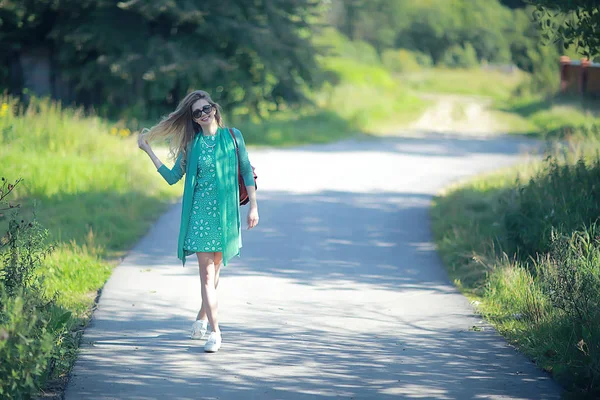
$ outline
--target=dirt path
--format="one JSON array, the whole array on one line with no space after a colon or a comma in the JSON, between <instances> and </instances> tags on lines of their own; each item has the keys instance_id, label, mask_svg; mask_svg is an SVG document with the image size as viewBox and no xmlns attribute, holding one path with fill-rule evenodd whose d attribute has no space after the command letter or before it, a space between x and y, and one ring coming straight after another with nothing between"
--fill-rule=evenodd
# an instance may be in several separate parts
<instances>
[{"instance_id":1,"label":"dirt path","mask_svg":"<svg viewBox=\"0 0 600 400\"><path fill-rule=\"evenodd\" d=\"M418 133L437 133L441 134L450 133L461 135L473 135L484 136L497 135L503 133L502 126L490 110L491 100L485 98L469 96L443 95L430 95L425 97L434 103L417 121L410 125L409 130Z\"/></svg>"}]
</instances>

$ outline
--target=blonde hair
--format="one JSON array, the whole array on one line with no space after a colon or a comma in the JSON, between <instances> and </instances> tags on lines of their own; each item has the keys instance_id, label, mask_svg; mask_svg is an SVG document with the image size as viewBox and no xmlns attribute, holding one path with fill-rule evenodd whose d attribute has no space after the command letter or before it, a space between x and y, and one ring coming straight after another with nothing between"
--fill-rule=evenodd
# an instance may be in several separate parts
<instances>
[{"instance_id":1,"label":"blonde hair","mask_svg":"<svg viewBox=\"0 0 600 400\"><path fill-rule=\"evenodd\" d=\"M201 90L197 90L188 94L178 105L175 111L166 116L156 125L149 129L145 128L142 132L143 136L148 142L161 139L169 141L170 155L175 160L179 154L183 155L181 162L184 167L187 157L188 146L196 134L201 131L201 126L192 119L192 105L200 99L204 99L215 108L215 119L219 127L223 127L223 123L221 113L221 107L211 99L210 95L206 92Z\"/></svg>"}]
</instances>

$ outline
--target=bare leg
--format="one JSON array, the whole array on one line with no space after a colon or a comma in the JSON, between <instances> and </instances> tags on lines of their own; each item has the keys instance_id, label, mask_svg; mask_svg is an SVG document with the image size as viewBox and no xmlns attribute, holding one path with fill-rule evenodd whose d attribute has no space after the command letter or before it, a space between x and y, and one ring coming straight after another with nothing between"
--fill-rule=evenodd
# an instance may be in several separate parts
<instances>
[{"instance_id":1,"label":"bare leg","mask_svg":"<svg viewBox=\"0 0 600 400\"><path fill-rule=\"evenodd\" d=\"M216 252L215 255L214 263L215 267L215 289L219 288L218 287L219 279L220 275L220 271L222 264L222 253L220 252ZM202 304L201 309L200 309L196 319L199 320L206 320L207 318L207 314L205 308L205 303L203 300Z\"/></svg>"},{"instance_id":2,"label":"bare leg","mask_svg":"<svg viewBox=\"0 0 600 400\"><path fill-rule=\"evenodd\" d=\"M202 306L197 319L204 319L207 317L213 331L219 332L218 319L218 304L216 287L217 287L220 268L220 262L221 258L219 253L208 253L198 252L197 255L198 259L201 284Z\"/></svg>"}]
</instances>

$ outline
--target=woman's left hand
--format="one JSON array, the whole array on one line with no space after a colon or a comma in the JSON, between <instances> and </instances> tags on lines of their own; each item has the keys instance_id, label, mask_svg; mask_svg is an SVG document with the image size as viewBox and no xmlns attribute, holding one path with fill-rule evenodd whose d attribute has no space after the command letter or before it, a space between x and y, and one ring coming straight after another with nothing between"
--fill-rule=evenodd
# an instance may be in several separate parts
<instances>
[{"instance_id":1,"label":"woman's left hand","mask_svg":"<svg viewBox=\"0 0 600 400\"><path fill-rule=\"evenodd\" d=\"M259 216L257 207L251 207L248 213L247 221L248 225L248 230L253 228L258 224L259 220Z\"/></svg>"}]
</instances>

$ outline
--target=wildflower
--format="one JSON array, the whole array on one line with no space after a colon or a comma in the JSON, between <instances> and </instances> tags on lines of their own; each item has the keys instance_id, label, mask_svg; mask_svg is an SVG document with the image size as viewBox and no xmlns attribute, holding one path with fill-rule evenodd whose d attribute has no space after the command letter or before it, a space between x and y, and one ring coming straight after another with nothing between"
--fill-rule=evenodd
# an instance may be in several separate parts
<instances>
[{"instance_id":1,"label":"wildflower","mask_svg":"<svg viewBox=\"0 0 600 400\"><path fill-rule=\"evenodd\" d=\"M112 135L116 135L118 133L118 129L116 127L112 127L114 128L111 128L110 133Z\"/></svg>"},{"instance_id":2,"label":"wildflower","mask_svg":"<svg viewBox=\"0 0 600 400\"><path fill-rule=\"evenodd\" d=\"M125 137L129 136L131 132L130 131L129 129L120 129L119 134L120 132L120 136Z\"/></svg>"},{"instance_id":3,"label":"wildflower","mask_svg":"<svg viewBox=\"0 0 600 400\"><path fill-rule=\"evenodd\" d=\"M9 105L6 103L2 103L2 105L0 107L0 117L3 117L7 115L9 110Z\"/></svg>"}]
</instances>

